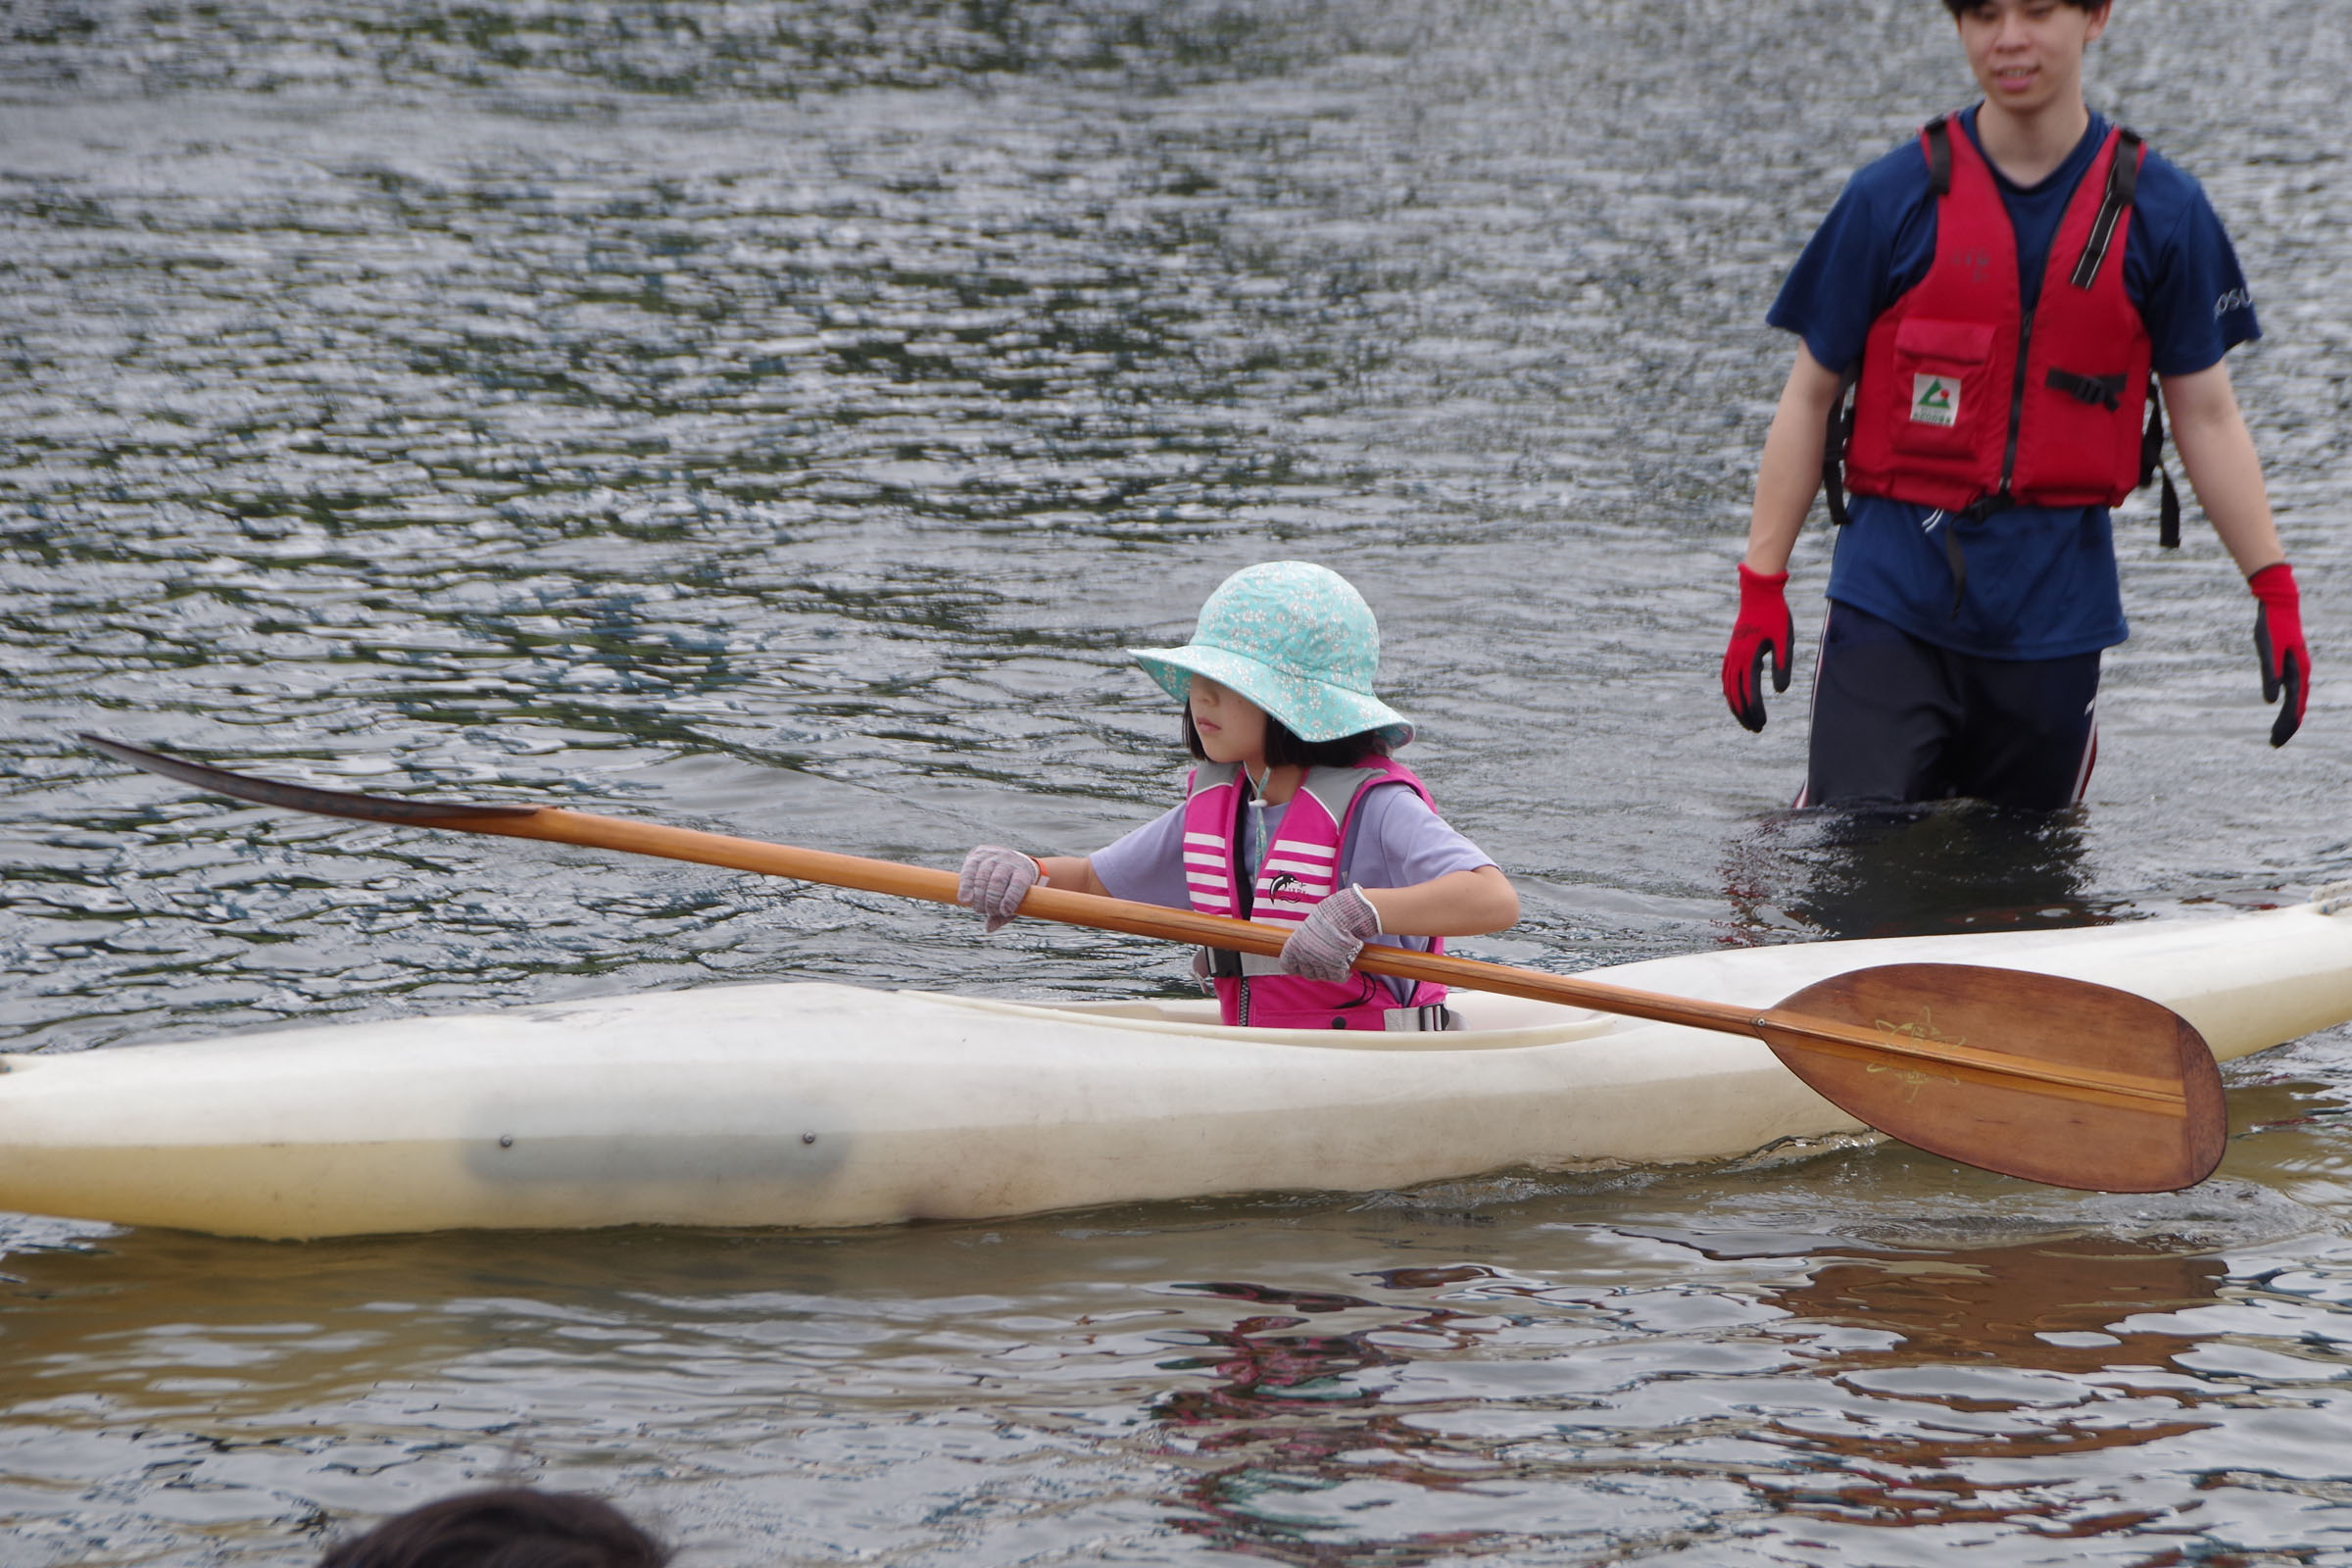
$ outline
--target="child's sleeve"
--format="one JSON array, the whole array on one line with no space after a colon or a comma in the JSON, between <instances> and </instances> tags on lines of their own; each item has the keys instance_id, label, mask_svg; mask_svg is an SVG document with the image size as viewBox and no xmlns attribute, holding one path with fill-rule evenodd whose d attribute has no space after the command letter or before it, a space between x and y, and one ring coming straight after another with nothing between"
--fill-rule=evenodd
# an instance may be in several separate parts
<instances>
[{"instance_id":1,"label":"child's sleeve","mask_svg":"<svg viewBox=\"0 0 2352 1568\"><path fill-rule=\"evenodd\" d=\"M1129 832L1088 858L1097 876L1110 897L1177 908L1190 907L1183 862L1183 808L1182 804Z\"/></svg>"},{"instance_id":2,"label":"child's sleeve","mask_svg":"<svg viewBox=\"0 0 2352 1568\"><path fill-rule=\"evenodd\" d=\"M1390 785L1373 789L1359 809L1348 870L1350 879L1368 888L1415 886L1457 870L1473 870L1495 861L1435 812L1414 790Z\"/></svg>"}]
</instances>

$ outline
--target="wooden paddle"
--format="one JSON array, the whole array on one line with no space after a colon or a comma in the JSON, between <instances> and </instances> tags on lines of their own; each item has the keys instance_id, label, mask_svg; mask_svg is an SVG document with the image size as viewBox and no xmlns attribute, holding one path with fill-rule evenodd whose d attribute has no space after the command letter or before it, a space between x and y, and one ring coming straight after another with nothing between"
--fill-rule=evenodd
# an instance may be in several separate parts
<instances>
[{"instance_id":1,"label":"wooden paddle","mask_svg":"<svg viewBox=\"0 0 2352 1568\"><path fill-rule=\"evenodd\" d=\"M1370 945L1356 962L1364 970L1758 1038L1814 1090L1869 1125L1922 1149L1994 1171L2062 1186L2120 1192L2167 1191L2198 1183L2218 1165L2227 1131L2219 1074L2201 1036L2180 1015L2145 998L2087 982L1984 966L1915 963L1862 968L1802 989L1768 1009L1665 995L1538 970ZM255 778L85 734L81 739L114 759L237 799L320 814L555 842L677 859L954 905L956 873L544 807L450 804L365 795ZM1020 913L1060 922L1272 956L1287 933L1261 924L1040 886L1026 895Z\"/></svg>"}]
</instances>

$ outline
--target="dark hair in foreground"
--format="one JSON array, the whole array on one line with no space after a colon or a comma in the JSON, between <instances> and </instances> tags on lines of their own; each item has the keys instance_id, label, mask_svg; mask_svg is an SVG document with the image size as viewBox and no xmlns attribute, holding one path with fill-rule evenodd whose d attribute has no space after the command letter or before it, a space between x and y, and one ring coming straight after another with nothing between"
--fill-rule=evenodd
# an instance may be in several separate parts
<instances>
[{"instance_id":1,"label":"dark hair in foreground","mask_svg":"<svg viewBox=\"0 0 2352 1568\"><path fill-rule=\"evenodd\" d=\"M1944 0L1947 9L1955 19L1962 17L1978 8L1985 0ZM2113 0L2062 0L2060 2L2081 10L2094 12L2107 9Z\"/></svg>"},{"instance_id":2,"label":"dark hair in foreground","mask_svg":"<svg viewBox=\"0 0 2352 1568\"><path fill-rule=\"evenodd\" d=\"M388 1519L365 1535L330 1548L318 1568L662 1568L671 1553L609 1503L586 1494L504 1488L445 1497Z\"/></svg>"},{"instance_id":3,"label":"dark hair in foreground","mask_svg":"<svg viewBox=\"0 0 2352 1568\"><path fill-rule=\"evenodd\" d=\"M1265 760L1269 766L1351 766L1372 756L1388 756L1389 748L1375 729L1322 742L1305 742L1270 713L1266 715ZM1199 761L1207 760L1188 705L1182 711L1182 732L1188 753Z\"/></svg>"}]
</instances>

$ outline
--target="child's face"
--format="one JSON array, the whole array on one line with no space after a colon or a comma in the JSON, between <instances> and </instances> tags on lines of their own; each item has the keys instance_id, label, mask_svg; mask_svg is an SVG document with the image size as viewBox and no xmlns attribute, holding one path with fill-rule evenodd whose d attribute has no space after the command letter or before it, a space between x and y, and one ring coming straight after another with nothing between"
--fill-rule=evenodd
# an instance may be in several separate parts
<instances>
[{"instance_id":1,"label":"child's face","mask_svg":"<svg viewBox=\"0 0 2352 1568\"><path fill-rule=\"evenodd\" d=\"M2051 104L2080 98L2082 56L2086 45L2102 32L2109 14L2104 6L2089 11L2057 0L1980 0L1957 14L1957 28L1969 65L1989 105L2028 115Z\"/></svg>"},{"instance_id":2,"label":"child's face","mask_svg":"<svg viewBox=\"0 0 2352 1568\"><path fill-rule=\"evenodd\" d=\"M1206 677L1195 673L1191 678L1188 694L1190 712L1202 749L1209 760L1221 763L1240 763L1263 769L1267 715L1257 706Z\"/></svg>"}]
</instances>

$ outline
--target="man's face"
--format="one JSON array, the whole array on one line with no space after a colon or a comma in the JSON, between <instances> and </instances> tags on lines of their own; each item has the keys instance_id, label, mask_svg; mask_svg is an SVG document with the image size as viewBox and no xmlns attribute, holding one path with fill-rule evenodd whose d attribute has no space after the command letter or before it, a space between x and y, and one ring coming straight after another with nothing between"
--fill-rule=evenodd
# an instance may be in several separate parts
<instances>
[{"instance_id":1,"label":"man's face","mask_svg":"<svg viewBox=\"0 0 2352 1568\"><path fill-rule=\"evenodd\" d=\"M2051 104L2075 101L2080 98L2082 62L2085 46L2102 32L2109 15L2105 5L2089 11L2057 0L1979 0L1957 16L1958 33L1973 73L1988 104L2019 114L2032 114Z\"/></svg>"}]
</instances>

